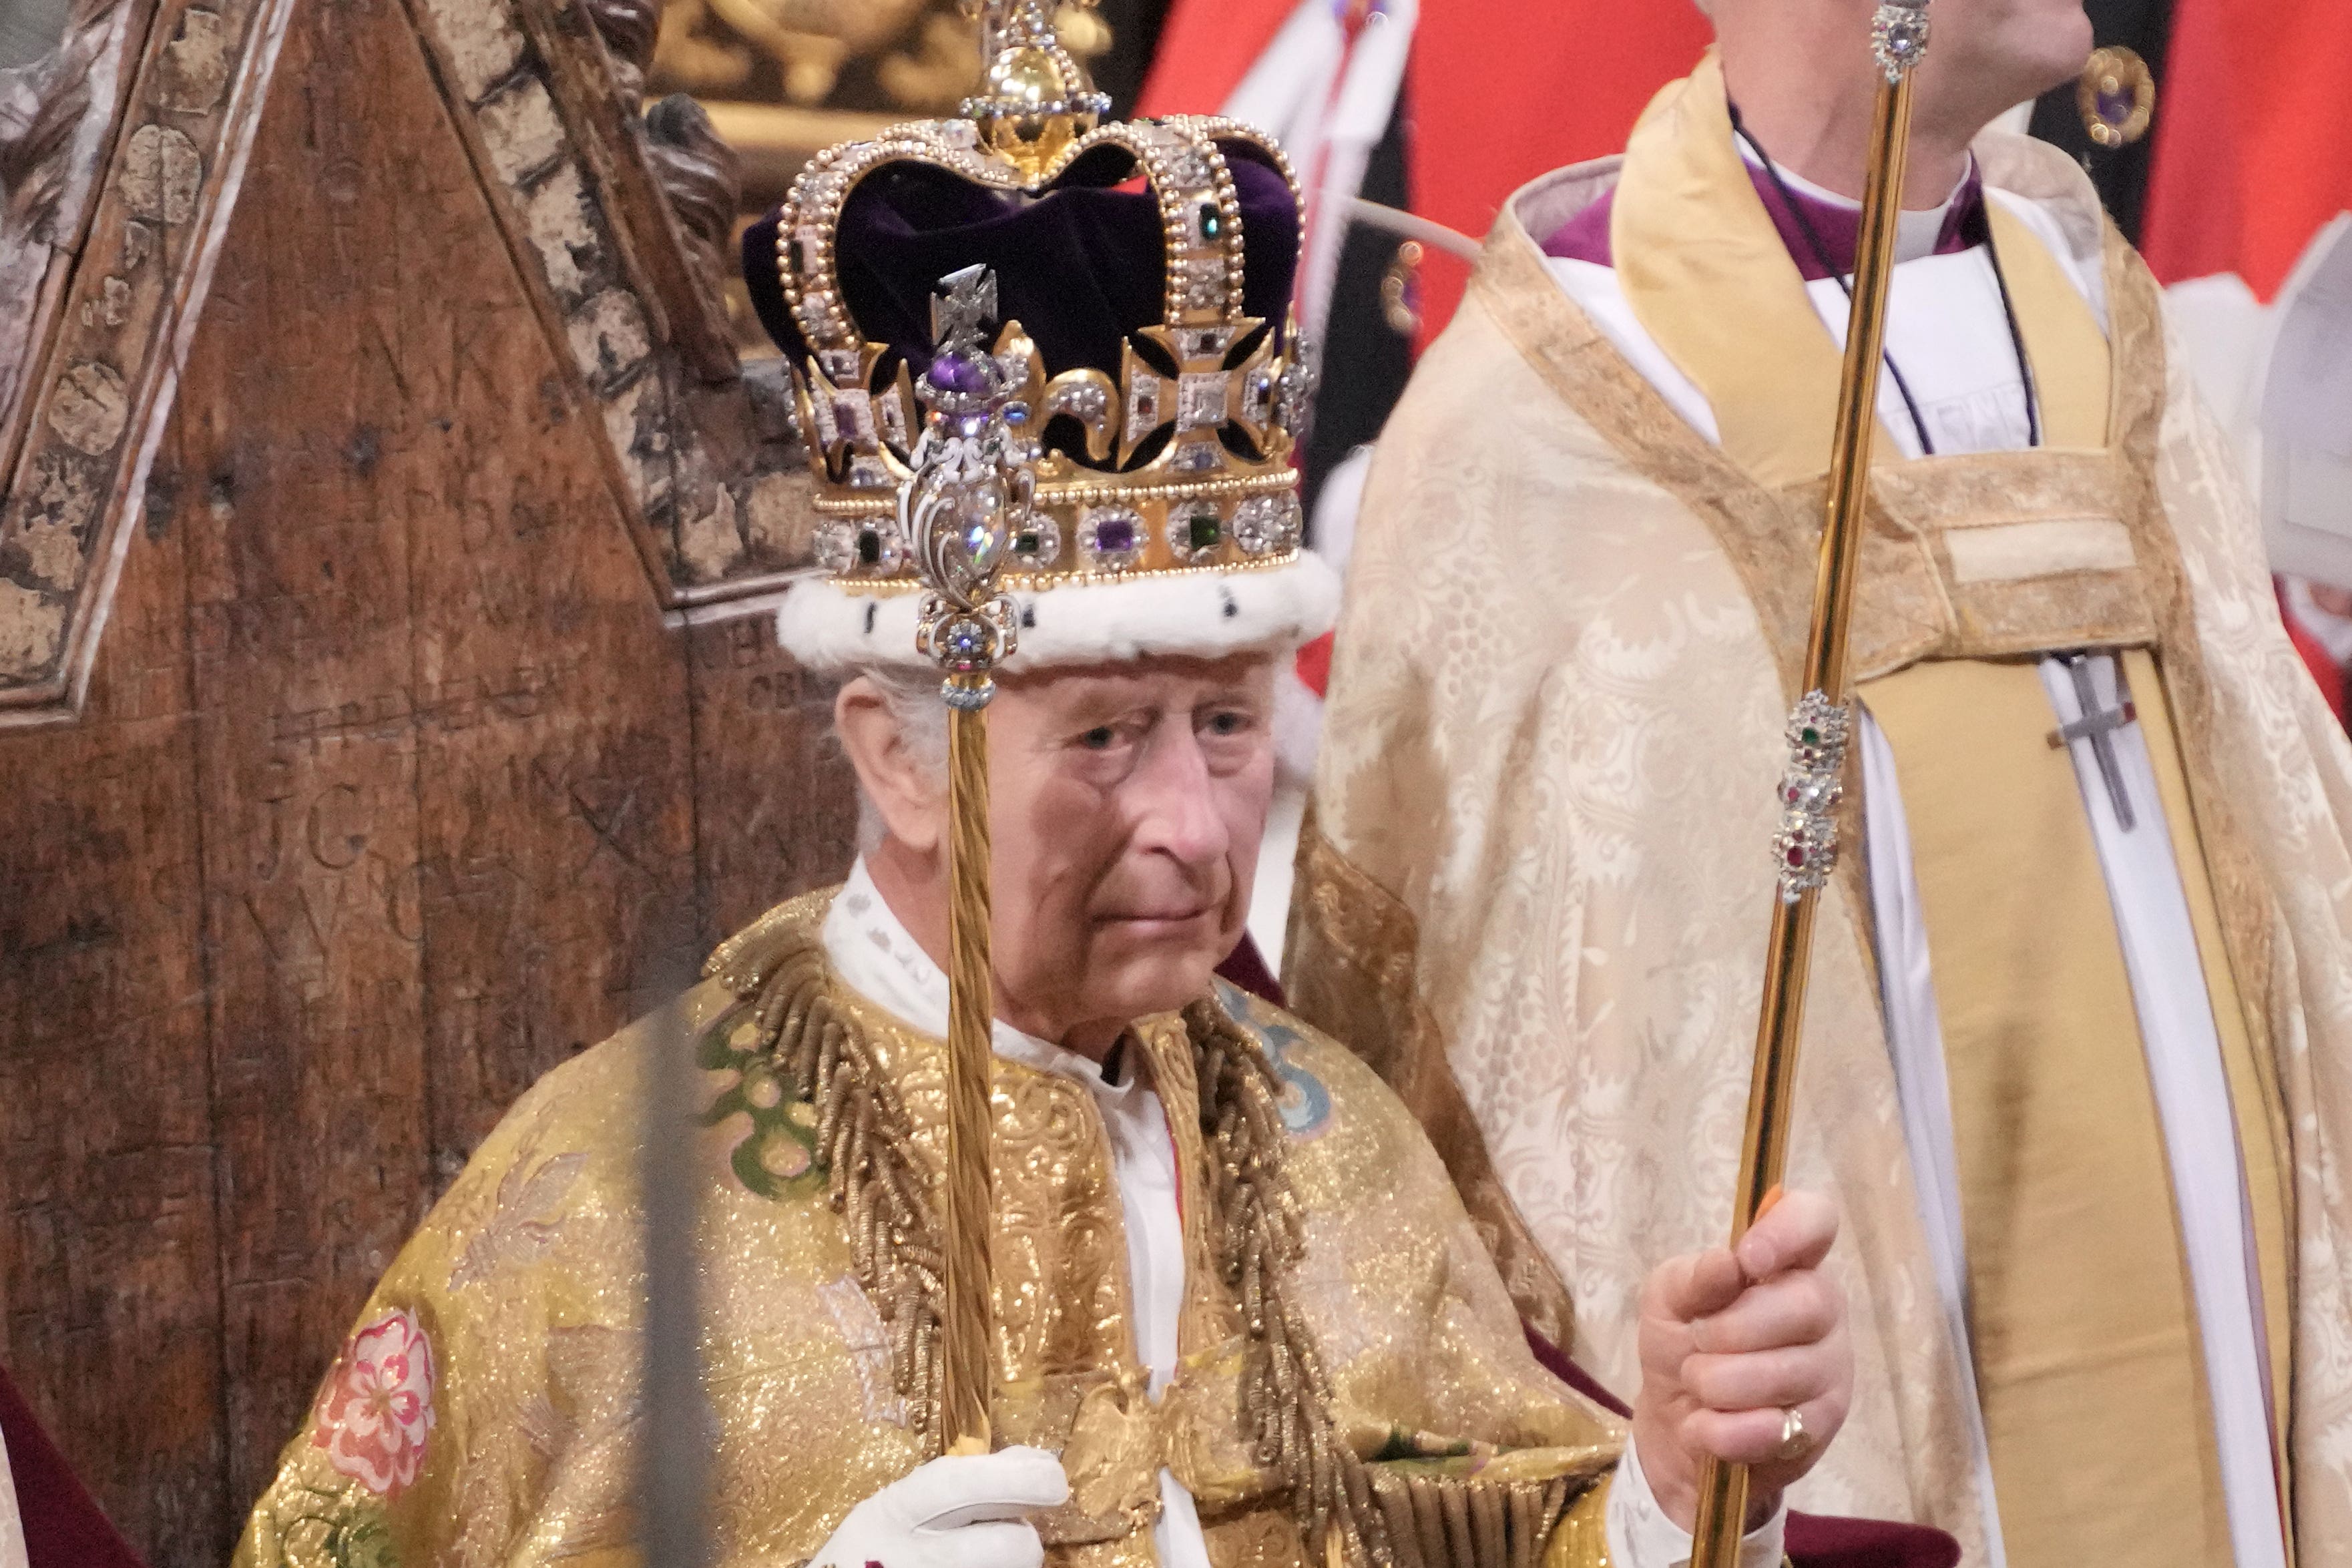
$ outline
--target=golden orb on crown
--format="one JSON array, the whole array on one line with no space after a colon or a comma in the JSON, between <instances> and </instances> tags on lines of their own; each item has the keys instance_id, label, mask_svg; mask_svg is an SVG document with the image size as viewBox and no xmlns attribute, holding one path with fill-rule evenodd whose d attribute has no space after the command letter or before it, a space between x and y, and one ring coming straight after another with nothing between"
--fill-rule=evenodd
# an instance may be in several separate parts
<instances>
[{"instance_id":1,"label":"golden orb on crown","mask_svg":"<svg viewBox=\"0 0 2352 1568\"><path fill-rule=\"evenodd\" d=\"M964 103L963 113L977 123L982 143L1032 181L1043 177L1075 141L1095 128L1108 110L1108 98L1095 90L1082 65L1061 42L1055 26L1056 0L967 0L965 10L979 22L983 74L980 92Z\"/></svg>"}]
</instances>

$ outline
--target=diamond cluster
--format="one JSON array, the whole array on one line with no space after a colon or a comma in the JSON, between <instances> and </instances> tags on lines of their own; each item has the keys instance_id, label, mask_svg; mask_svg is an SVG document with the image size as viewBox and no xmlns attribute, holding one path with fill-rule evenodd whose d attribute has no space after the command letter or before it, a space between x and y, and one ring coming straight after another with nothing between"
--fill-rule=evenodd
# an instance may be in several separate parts
<instances>
[{"instance_id":1,"label":"diamond cluster","mask_svg":"<svg viewBox=\"0 0 2352 1568\"><path fill-rule=\"evenodd\" d=\"M1852 713L1818 690L1807 693L1792 712L1786 732L1790 763L1779 788L1781 817L1773 842L1781 902L1790 905L1826 884L1839 856L1836 814L1843 798L1843 779Z\"/></svg>"},{"instance_id":2,"label":"diamond cluster","mask_svg":"<svg viewBox=\"0 0 2352 1568\"><path fill-rule=\"evenodd\" d=\"M1294 322L1247 315L1245 235L1228 149L1272 161L1295 193L1297 183L1279 148L1249 128L1223 119L1176 117L1088 131L1038 171L1018 172L983 148L970 121L911 122L817 155L796 180L777 235L778 284L809 348L792 366L800 416L818 474L818 559L836 579L913 585L920 546L895 514L921 419L912 363L865 338L841 297L835 242L843 206L863 179L892 164L926 164L1004 193L1045 191L1077 158L1114 146L1128 153L1160 205L1166 286L1160 322L1139 329L1123 347L1121 365L1052 371L1016 321L990 319L995 337L982 346L1012 397L1004 414L1041 448L1033 507L1010 523L1001 551L1011 580L1034 587L1060 578L1279 566L1297 553L1303 533L1291 461L1316 383Z\"/></svg>"},{"instance_id":3,"label":"diamond cluster","mask_svg":"<svg viewBox=\"0 0 2352 1568\"><path fill-rule=\"evenodd\" d=\"M1873 20L1873 47L1877 62L1890 82L1896 81L1916 68L1924 58L1930 40L1928 0L1881 0Z\"/></svg>"},{"instance_id":4,"label":"diamond cluster","mask_svg":"<svg viewBox=\"0 0 2352 1568\"><path fill-rule=\"evenodd\" d=\"M1299 497L1292 494L1254 497L1241 503L1235 510L1232 531L1235 542L1247 558L1266 558L1288 553L1299 549L1303 532L1303 516Z\"/></svg>"}]
</instances>

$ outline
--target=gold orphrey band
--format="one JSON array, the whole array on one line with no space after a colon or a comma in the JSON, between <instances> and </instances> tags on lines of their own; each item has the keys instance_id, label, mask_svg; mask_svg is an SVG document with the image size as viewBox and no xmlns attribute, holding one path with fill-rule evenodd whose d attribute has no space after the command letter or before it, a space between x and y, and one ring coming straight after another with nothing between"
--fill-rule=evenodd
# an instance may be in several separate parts
<instances>
[{"instance_id":1,"label":"gold orphrey band","mask_svg":"<svg viewBox=\"0 0 2352 1568\"><path fill-rule=\"evenodd\" d=\"M988 759L985 707L950 707L950 1007L948 1043L944 1301L940 1326L942 1357L941 1440L946 1452L986 1452L989 1448L992 1281L990 1253L992 1206L990 1155L992 1028ZM975 690L987 677L954 676L954 684Z\"/></svg>"}]
</instances>

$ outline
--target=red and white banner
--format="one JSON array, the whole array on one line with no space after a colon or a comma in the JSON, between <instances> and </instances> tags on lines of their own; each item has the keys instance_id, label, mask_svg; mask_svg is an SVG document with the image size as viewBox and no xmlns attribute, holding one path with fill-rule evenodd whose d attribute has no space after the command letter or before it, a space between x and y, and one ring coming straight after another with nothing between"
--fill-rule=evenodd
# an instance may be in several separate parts
<instances>
[{"instance_id":1,"label":"red and white banner","mask_svg":"<svg viewBox=\"0 0 2352 1568\"><path fill-rule=\"evenodd\" d=\"M1166 23L1141 101L1146 115L1258 108L1258 89L1287 84L1297 105L1324 104L1316 142L1332 141L1332 157L1310 167L1292 136L1306 129L1296 118L1266 127L1285 138L1312 193L1353 182L1385 123L1401 67L1408 120L1409 176L1414 213L1471 235L1483 235L1510 192L1548 170L1617 151L1654 92L1689 69L1712 37L1706 20L1687 0L1433 0L1413 16L1408 4L1342 0L1177 0ZM1433 254L1423 267L1422 310L1425 336L1442 328L1458 301L1467 269L1453 258ZM1311 250L1307 279L1328 289L1329 259L1318 268ZM1235 101L1245 84L1253 89L1250 103ZM1395 46L1409 35L1409 55Z\"/></svg>"},{"instance_id":2,"label":"red and white banner","mask_svg":"<svg viewBox=\"0 0 2352 1568\"><path fill-rule=\"evenodd\" d=\"M2346 0L2174 0L2168 59L2158 88L2154 154L2141 249L2158 278L2167 284L2220 274L2237 274L2265 302L2273 298L2316 234L2338 213L2352 208L2352 115L2345 106L2352 86L2352 5Z\"/></svg>"}]
</instances>

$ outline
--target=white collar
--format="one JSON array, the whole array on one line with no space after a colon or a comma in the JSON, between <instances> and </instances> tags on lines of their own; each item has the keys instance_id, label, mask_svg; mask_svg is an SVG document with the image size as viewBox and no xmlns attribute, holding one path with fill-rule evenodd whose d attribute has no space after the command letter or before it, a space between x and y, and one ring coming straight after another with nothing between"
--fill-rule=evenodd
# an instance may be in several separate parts
<instances>
[{"instance_id":1,"label":"white collar","mask_svg":"<svg viewBox=\"0 0 2352 1568\"><path fill-rule=\"evenodd\" d=\"M950 992L948 977L909 933L877 887L861 855L834 899L821 931L822 945L837 977L860 995L916 1030L943 1039L947 1029ZM1111 1105L1124 1105L1137 1095L1141 1076L1132 1063L1116 1086L1104 1082L1097 1063L1056 1043L1033 1037L998 1019L993 1024L992 1046L998 1056L1078 1082Z\"/></svg>"},{"instance_id":2,"label":"white collar","mask_svg":"<svg viewBox=\"0 0 2352 1568\"><path fill-rule=\"evenodd\" d=\"M1916 260L1934 255L1941 239L1945 222L1976 167L1972 152L1958 182L1940 204L1931 209L1902 211L1897 221L1896 258L1899 263ZM1784 166L1776 166L1779 177L1790 192L1822 204L1846 211L1858 212L1862 204L1811 182ZM1745 140L1737 139L1741 158L1752 168L1764 167Z\"/></svg>"}]
</instances>

